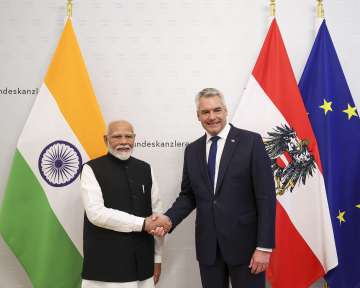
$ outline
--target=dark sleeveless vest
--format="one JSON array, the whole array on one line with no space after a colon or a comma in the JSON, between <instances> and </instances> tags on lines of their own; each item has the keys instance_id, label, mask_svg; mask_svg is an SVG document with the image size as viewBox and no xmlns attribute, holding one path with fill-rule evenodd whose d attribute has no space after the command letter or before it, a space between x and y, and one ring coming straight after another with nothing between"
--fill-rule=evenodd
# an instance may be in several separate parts
<instances>
[{"instance_id":1,"label":"dark sleeveless vest","mask_svg":"<svg viewBox=\"0 0 360 288\"><path fill-rule=\"evenodd\" d=\"M134 232L128 233L115 231L98 227L90 223L85 213L84 222L84 254L82 279L110 282L120 282L141 281L153 276L154 262L154 237L144 232ZM150 167L147 163L132 157L125 161L121 161L110 154L106 155L90 161L87 164L91 167L100 186L102 191L105 206L142 217L146 217L152 215L151 196L152 180Z\"/></svg>"}]
</instances>

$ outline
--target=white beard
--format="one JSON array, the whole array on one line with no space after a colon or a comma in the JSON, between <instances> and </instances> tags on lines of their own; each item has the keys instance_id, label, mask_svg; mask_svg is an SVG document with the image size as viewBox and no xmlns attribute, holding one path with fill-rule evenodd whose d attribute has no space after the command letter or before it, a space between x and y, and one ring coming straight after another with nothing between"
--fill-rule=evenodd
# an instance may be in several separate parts
<instances>
[{"instance_id":1,"label":"white beard","mask_svg":"<svg viewBox=\"0 0 360 288\"><path fill-rule=\"evenodd\" d=\"M113 155L115 157L123 161L124 161L129 159L131 155L133 150L131 148L130 151L126 152L122 152L112 149L112 148L108 143L108 149L109 153ZM125 146L129 148L131 147L127 146Z\"/></svg>"}]
</instances>

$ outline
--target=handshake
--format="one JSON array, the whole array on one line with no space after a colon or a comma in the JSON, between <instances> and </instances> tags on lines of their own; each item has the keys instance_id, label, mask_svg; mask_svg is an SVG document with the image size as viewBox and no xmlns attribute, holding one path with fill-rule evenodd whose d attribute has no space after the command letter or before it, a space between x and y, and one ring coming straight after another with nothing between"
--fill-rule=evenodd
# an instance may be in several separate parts
<instances>
[{"instance_id":1,"label":"handshake","mask_svg":"<svg viewBox=\"0 0 360 288\"><path fill-rule=\"evenodd\" d=\"M155 236L164 237L169 231L172 227L172 223L169 217L165 215L161 214L155 214L155 213L150 216L145 218L144 225L144 231Z\"/></svg>"}]
</instances>

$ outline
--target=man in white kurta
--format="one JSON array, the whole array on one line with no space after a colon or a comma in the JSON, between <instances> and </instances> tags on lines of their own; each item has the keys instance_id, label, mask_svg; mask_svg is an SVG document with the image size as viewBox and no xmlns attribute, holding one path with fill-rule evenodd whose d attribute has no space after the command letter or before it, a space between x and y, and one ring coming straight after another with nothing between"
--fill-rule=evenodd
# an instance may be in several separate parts
<instances>
[{"instance_id":1,"label":"man in white kurta","mask_svg":"<svg viewBox=\"0 0 360 288\"><path fill-rule=\"evenodd\" d=\"M152 219L137 216L119 210L106 207L104 203L103 193L92 168L89 165L85 164L82 171L81 180L81 190L83 202L87 218L95 226L119 232L128 233L145 231L150 232L153 228L149 225ZM126 121L116 121L109 124L107 135L105 137L106 144L108 145L109 153L121 160L127 160L131 156L135 136L131 124ZM154 276L142 281L120 282L113 282L89 280L83 279L82 284L82 288L147 288L154 287L159 279L161 271L161 252L163 239L155 237L154 258ZM152 182L151 191L151 204L152 212L157 214L162 212L161 202L159 195L159 190L152 169L151 170L151 178Z\"/></svg>"}]
</instances>

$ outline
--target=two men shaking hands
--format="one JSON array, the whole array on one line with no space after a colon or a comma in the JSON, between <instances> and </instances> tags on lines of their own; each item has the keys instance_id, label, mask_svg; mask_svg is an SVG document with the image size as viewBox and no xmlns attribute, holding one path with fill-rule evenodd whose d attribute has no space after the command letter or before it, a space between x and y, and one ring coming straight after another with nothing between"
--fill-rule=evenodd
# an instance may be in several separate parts
<instances>
[{"instance_id":1,"label":"two men shaking hands","mask_svg":"<svg viewBox=\"0 0 360 288\"><path fill-rule=\"evenodd\" d=\"M249 287L254 288L265 288L265 274L275 242L275 186L270 160L265 148L261 135L235 127L227 122L227 109L223 95L219 90L212 88L205 88L197 94L195 100L197 117L205 131L201 137L188 145L185 149L180 193L169 209L163 215L157 186L151 167L148 163L131 156L135 138L134 130L131 124L124 120L110 123L107 134L104 138L109 150L108 154L90 161L84 166L81 178L84 204L86 212L84 224L84 259L82 288L100 287L98 283L116 283L117 287L131 287L144 288L153 287L158 282L161 271L161 249L163 237L177 227L192 211L196 209L195 233L196 256L198 261L202 286L208 288L229 288L229 279L233 288Z\"/></svg>"}]
</instances>

